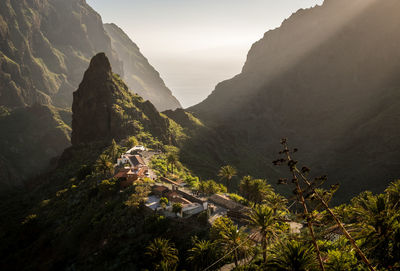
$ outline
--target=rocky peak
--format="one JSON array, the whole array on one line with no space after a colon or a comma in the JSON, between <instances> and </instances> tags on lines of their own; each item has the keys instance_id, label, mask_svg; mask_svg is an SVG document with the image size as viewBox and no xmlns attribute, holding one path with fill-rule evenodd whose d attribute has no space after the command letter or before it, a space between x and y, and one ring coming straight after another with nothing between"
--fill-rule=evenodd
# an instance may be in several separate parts
<instances>
[{"instance_id":1,"label":"rocky peak","mask_svg":"<svg viewBox=\"0 0 400 271\"><path fill-rule=\"evenodd\" d=\"M155 137L163 141L168 140L168 120L162 117L152 104L144 101L141 97L131 94L127 86L120 78L117 74L113 74L111 66L107 57L104 53L100 53L93 57L80 85L77 91L73 92L73 101L72 110L73 114L72 127L72 144L76 145L102 141L108 142L113 139L120 140L143 131L149 132Z\"/></svg>"},{"instance_id":2,"label":"rocky peak","mask_svg":"<svg viewBox=\"0 0 400 271\"><path fill-rule=\"evenodd\" d=\"M88 69L85 73L85 76L94 76L110 78L112 77L112 70L111 65L105 53L99 53L93 57L91 61Z\"/></svg>"}]
</instances>

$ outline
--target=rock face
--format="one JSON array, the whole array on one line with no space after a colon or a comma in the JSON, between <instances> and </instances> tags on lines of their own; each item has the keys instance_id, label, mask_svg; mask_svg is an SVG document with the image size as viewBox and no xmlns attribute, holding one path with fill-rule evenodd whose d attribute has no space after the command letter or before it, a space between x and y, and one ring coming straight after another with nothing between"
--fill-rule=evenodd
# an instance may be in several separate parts
<instances>
[{"instance_id":1,"label":"rock face","mask_svg":"<svg viewBox=\"0 0 400 271\"><path fill-rule=\"evenodd\" d=\"M117 53L113 50L111 40L105 30L100 16L83 0L0 0L0 115L1 131L0 154L0 190L3 183L10 184L17 183L45 169L48 165L51 157L60 155L63 149L69 146L71 110L73 95L82 79L82 75L89 64L91 58L99 52L105 52L116 73L124 77L123 65ZM145 98L164 99L167 104L172 106L174 98L159 77L136 48L130 47L132 42L124 43L120 40L116 44L122 43L123 53L130 54L128 50L133 50L132 57L128 58L126 66L129 73L133 70L132 65L143 65L143 72L134 71L134 75L125 75L144 83L136 92L144 91L153 93ZM35 130L34 125L43 128L49 134L57 134L60 138L54 139L52 136L38 144L36 136L40 130ZM17 122L22 115L31 122L22 122L33 129L27 129L22 125L18 125L9 120L15 118ZM143 102L143 107L151 113L153 106ZM41 114L33 114L42 107L45 117ZM22 141L9 140L17 135ZM133 63L134 57L137 53L137 62ZM6 117L1 111L9 112ZM160 97L154 93L160 90ZM26 149L30 151L29 155L25 155ZM21 163L22 155L25 162ZM119 55L125 59L125 54ZM57 115L62 115L61 120Z\"/></svg>"},{"instance_id":2,"label":"rock face","mask_svg":"<svg viewBox=\"0 0 400 271\"><path fill-rule=\"evenodd\" d=\"M67 120L71 118L70 107L72 103L72 93L77 87L84 71L93 55L100 51L106 52L110 57L117 73L123 74L122 65L112 50L110 39L103 29L103 24L100 16L82 0L45 0L41 1L21 0L5 0L0 2L0 108L11 113L7 115L0 115L1 134L0 147L0 164L1 169L0 189L3 184L11 185L39 173L48 167L50 159L61 154L64 148L69 147L70 133Z\"/></svg>"},{"instance_id":3,"label":"rock face","mask_svg":"<svg viewBox=\"0 0 400 271\"><path fill-rule=\"evenodd\" d=\"M91 60L90 64L78 89L73 95L73 103L72 110L73 114L72 123L72 137L71 139L73 146L100 141L120 140L143 131L149 132L160 140L167 142L169 138L168 119L161 116L152 104L148 101L144 101L141 97L131 94L124 82L120 79L118 75L113 74L109 60L104 53L99 53Z\"/></svg>"},{"instance_id":4,"label":"rock face","mask_svg":"<svg viewBox=\"0 0 400 271\"><path fill-rule=\"evenodd\" d=\"M0 105L11 107L30 105L37 103L44 104L52 104L63 107L70 106L72 102L72 93L78 85L85 68L94 54L100 51L105 52L110 56L116 72L122 75L122 65L111 48L110 39L104 30L101 18L84 0L71 0L67 1L61 0L30 1L26 0L5 0L0 2Z\"/></svg>"},{"instance_id":5,"label":"rock face","mask_svg":"<svg viewBox=\"0 0 400 271\"><path fill-rule=\"evenodd\" d=\"M276 168L271 167L271 161L276 159L280 138L288 137L292 144L301 150L299 158L317 173L328 173L332 182L340 182L342 186L338 193L341 198L346 199L362 190L382 191L388 181L400 177L400 133L399 125L400 111L395 109L400 106L400 33L398 29L400 22L400 2L395 0L380 1L376 0L356 0L351 2L343 0L326 0L323 5L307 10L300 10L283 23L280 28L267 32L262 39L253 45L241 73L232 79L220 83L206 100L188 110L195 113L202 121L220 131L225 139L222 143L208 150L216 165L228 162L237 165L242 173L271 178L286 176Z\"/></svg>"},{"instance_id":6,"label":"rock face","mask_svg":"<svg viewBox=\"0 0 400 271\"><path fill-rule=\"evenodd\" d=\"M139 48L119 27L114 24L104 24L104 28L111 39L112 48L116 53L119 59L123 60L123 66L124 74L123 78L131 90L138 94L146 100L150 100L159 111L180 108L181 106L178 100L173 96L171 91L166 87L158 72L150 65L148 61L141 53Z\"/></svg>"}]
</instances>

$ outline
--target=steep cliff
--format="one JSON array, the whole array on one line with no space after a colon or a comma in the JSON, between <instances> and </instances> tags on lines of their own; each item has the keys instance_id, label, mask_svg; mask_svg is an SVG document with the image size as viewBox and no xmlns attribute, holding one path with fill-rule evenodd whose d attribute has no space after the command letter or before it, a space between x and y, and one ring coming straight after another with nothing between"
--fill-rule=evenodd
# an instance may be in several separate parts
<instances>
[{"instance_id":1,"label":"steep cliff","mask_svg":"<svg viewBox=\"0 0 400 271\"><path fill-rule=\"evenodd\" d=\"M104 53L99 53L91 60L90 64L78 89L74 94L72 110L73 114L72 123L72 136L71 141L74 146L98 141L110 141L114 139L117 141L144 131L150 132L153 136L164 142L168 142L169 138L169 122L166 117L162 117L152 104L148 101L144 101L141 97L130 93L128 88L118 75L113 74L109 60Z\"/></svg>"},{"instance_id":2,"label":"steep cliff","mask_svg":"<svg viewBox=\"0 0 400 271\"><path fill-rule=\"evenodd\" d=\"M52 103L58 106L70 106L72 102L72 93L81 80L81 76L91 57L99 51L106 52L111 58L115 71L122 75L122 65L112 50L110 39L104 31L101 18L84 0L72 0L68 1L60 0L31 1L25 0L6 0L0 2L0 94L1 98L0 105L11 107L30 105L35 103L48 104Z\"/></svg>"},{"instance_id":3,"label":"steep cliff","mask_svg":"<svg viewBox=\"0 0 400 271\"><path fill-rule=\"evenodd\" d=\"M150 100L160 112L169 109L173 109L180 108L181 106L178 100L173 96L171 91L166 87L158 72L151 66L146 58L142 54L139 48L119 27L114 24L105 24L104 28L111 39L112 48L115 50L119 59L123 60L123 64L124 74L123 78L131 90L138 94L146 100Z\"/></svg>"},{"instance_id":4,"label":"steep cliff","mask_svg":"<svg viewBox=\"0 0 400 271\"><path fill-rule=\"evenodd\" d=\"M227 139L213 149L207 150L214 159L214 164L218 165L228 162L238 165L242 173L268 177L273 179L284 174L271 166L271 161L275 159L280 137L289 137L293 145L301 149L300 158L314 169L315 173L328 173L332 182L339 182L343 185L340 191L342 199L366 189L381 191L389 180L400 177L400 142L395 139L400 137L399 121L400 113L397 109L400 104L400 33L397 28L400 23L400 2L395 0L382 1L372 0L345 1L341 0L326 0L323 5L307 10L301 10L294 14L277 29L267 32L262 39L253 45L241 73L232 79L220 83L206 100L188 110L192 112L208 125L213 127ZM229 148L227 152L219 151Z\"/></svg>"}]
</instances>

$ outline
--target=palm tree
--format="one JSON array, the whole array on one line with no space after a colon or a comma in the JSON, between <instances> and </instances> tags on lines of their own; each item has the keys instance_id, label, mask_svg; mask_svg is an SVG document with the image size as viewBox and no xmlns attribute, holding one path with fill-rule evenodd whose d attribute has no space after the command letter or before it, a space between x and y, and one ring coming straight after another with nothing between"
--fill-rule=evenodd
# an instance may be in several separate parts
<instances>
[{"instance_id":1,"label":"palm tree","mask_svg":"<svg viewBox=\"0 0 400 271\"><path fill-rule=\"evenodd\" d=\"M257 231L258 236L261 240L263 256L263 261L266 262L268 257L266 256L267 250L267 241L275 239L279 231L277 220L272 209L264 205L258 205L251 210L249 214L248 222L250 226Z\"/></svg>"},{"instance_id":2,"label":"palm tree","mask_svg":"<svg viewBox=\"0 0 400 271\"><path fill-rule=\"evenodd\" d=\"M400 209L400 180L398 180L396 181L391 183L385 191L388 195L389 197L389 201L392 206L393 209L398 210Z\"/></svg>"},{"instance_id":3,"label":"palm tree","mask_svg":"<svg viewBox=\"0 0 400 271\"><path fill-rule=\"evenodd\" d=\"M232 178L237 175L237 170L233 167L229 165L226 165L221 167L218 173L218 176L222 178L220 179L225 179L226 181L226 185L228 189L229 185L229 184Z\"/></svg>"},{"instance_id":4,"label":"palm tree","mask_svg":"<svg viewBox=\"0 0 400 271\"><path fill-rule=\"evenodd\" d=\"M156 238L147 246L147 250L145 254L149 256L150 260L154 263L155 270L175 270L177 264L179 260L178 255L178 250L174 246L174 245L169 243L169 240L161 238Z\"/></svg>"},{"instance_id":5,"label":"palm tree","mask_svg":"<svg viewBox=\"0 0 400 271\"><path fill-rule=\"evenodd\" d=\"M171 170L172 175L174 172L174 166L176 166L178 162L179 158L178 158L177 154L173 153L169 153L167 156L167 165L169 165Z\"/></svg>"},{"instance_id":6,"label":"palm tree","mask_svg":"<svg viewBox=\"0 0 400 271\"><path fill-rule=\"evenodd\" d=\"M392 256L399 253L396 248L396 244L392 241L396 239L397 232L399 228L400 214L394 209L390 198L390 194L385 194L373 195L370 193L365 193L353 200L355 214L358 222L359 232L356 236L362 240L364 240L362 246L366 248L370 257L381 263L386 268L394 263L398 262L398 258Z\"/></svg>"},{"instance_id":7,"label":"palm tree","mask_svg":"<svg viewBox=\"0 0 400 271\"><path fill-rule=\"evenodd\" d=\"M284 242L280 242L272 249L271 254L271 258L266 267L271 267L283 271L305 271L316 270L316 264L312 246L310 245L303 244L294 240Z\"/></svg>"},{"instance_id":8,"label":"palm tree","mask_svg":"<svg viewBox=\"0 0 400 271\"><path fill-rule=\"evenodd\" d=\"M104 154L100 155L96 162L95 166L96 170L101 172L105 175L111 174L113 171L113 164L111 160L110 156L106 155L107 154Z\"/></svg>"},{"instance_id":9,"label":"palm tree","mask_svg":"<svg viewBox=\"0 0 400 271\"><path fill-rule=\"evenodd\" d=\"M208 240L196 240L194 244L193 248L189 249L189 256L187 259L193 266L195 271L196 270L202 270L206 268L216 261L219 255L219 251L218 251L216 243Z\"/></svg>"},{"instance_id":10,"label":"palm tree","mask_svg":"<svg viewBox=\"0 0 400 271\"><path fill-rule=\"evenodd\" d=\"M223 245L225 249L228 253L232 251L233 252L234 262L236 267L238 266L239 258L240 255L246 254L247 250L247 237L243 230L238 228L237 225L232 225L227 227L220 233L222 239L220 240Z\"/></svg>"},{"instance_id":11,"label":"palm tree","mask_svg":"<svg viewBox=\"0 0 400 271\"><path fill-rule=\"evenodd\" d=\"M266 180L258 179L254 179L250 176L245 176L241 181L239 187L240 193L249 201L253 203L253 205L259 204L263 202L269 195L269 194L273 193L273 188L268 184Z\"/></svg>"},{"instance_id":12,"label":"palm tree","mask_svg":"<svg viewBox=\"0 0 400 271\"><path fill-rule=\"evenodd\" d=\"M239 190L241 194L245 199L250 200L251 190L252 186L252 182L253 178L250 176L244 176L240 182L239 186Z\"/></svg>"},{"instance_id":13,"label":"palm tree","mask_svg":"<svg viewBox=\"0 0 400 271\"><path fill-rule=\"evenodd\" d=\"M274 211L274 214L277 214L278 211L287 211L287 204L288 202L286 198L274 192L270 192L272 193L269 193L265 200L266 204Z\"/></svg>"}]
</instances>

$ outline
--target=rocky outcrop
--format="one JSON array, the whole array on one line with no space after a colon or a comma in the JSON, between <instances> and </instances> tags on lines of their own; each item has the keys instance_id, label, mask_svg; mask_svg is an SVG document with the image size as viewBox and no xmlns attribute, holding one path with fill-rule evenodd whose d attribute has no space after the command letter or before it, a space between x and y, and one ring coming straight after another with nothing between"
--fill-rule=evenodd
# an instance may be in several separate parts
<instances>
[{"instance_id":1,"label":"rocky outcrop","mask_svg":"<svg viewBox=\"0 0 400 271\"><path fill-rule=\"evenodd\" d=\"M395 0L382 1L374 0L326 0L323 5L307 10L301 10L294 14L277 29L267 32L262 39L253 45L241 73L232 79L220 83L207 99L189 110L210 126L221 132L226 139L212 149L201 148L212 157L218 157L213 164L220 165L228 162L238 166L243 173L273 179L284 176L283 172L271 166L271 161L275 159L280 147L278 139L288 136L292 144L301 150L299 158L314 169L314 173L328 173L332 182L340 182L342 186L338 193L343 200L368 188L378 193L386 186L387 182L400 176L400 141L394 139L400 137L399 121L400 112L393 109L400 107L400 36L397 27L400 23L400 2ZM229 148L229 152L220 151Z\"/></svg>"},{"instance_id":2,"label":"rocky outcrop","mask_svg":"<svg viewBox=\"0 0 400 271\"><path fill-rule=\"evenodd\" d=\"M181 106L178 100L173 96L171 91L165 85L158 72L153 68L145 57L141 53L139 48L119 27L114 24L105 24L104 28L111 39L112 48L114 49L119 59L123 60L123 64L124 74L123 78L131 90L139 95L146 100L150 100L160 112L168 109L172 109L180 108Z\"/></svg>"},{"instance_id":3,"label":"rocky outcrop","mask_svg":"<svg viewBox=\"0 0 400 271\"><path fill-rule=\"evenodd\" d=\"M109 60L104 53L99 53L91 60L90 64L78 89L74 94L72 110L73 114L72 123L72 142L73 146L100 141L120 140L138 133L144 131L150 132L153 136L164 142L168 142L169 138L168 119L161 116L154 106L148 101L144 101L141 97L131 94L128 88L118 75L113 74Z\"/></svg>"},{"instance_id":4,"label":"rocky outcrop","mask_svg":"<svg viewBox=\"0 0 400 271\"><path fill-rule=\"evenodd\" d=\"M1 0L0 5L0 116L2 140L7 140L13 136L23 137L23 142L15 141L0 141L0 165L1 169L0 188L2 183L19 183L23 180L48 168L49 155L59 156L64 148L69 145L69 133L63 133L58 140L37 143L37 139L33 136L37 134L33 126L41 127L50 134L59 134L60 127L65 131L70 130L72 94L77 88L82 79L82 75L87 67L92 57L99 52L105 52L116 73L123 77L124 73L122 62L119 57L126 58L124 54L117 55L113 49L110 37L104 29L101 17L83 0L43 0L39 1L23 0ZM175 99L154 70L140 52L132 47L126 50L131 50L135 56L128 58L127 71L132 74L132 65L143 65L143 72L134 71L132 76L143 83L143 87L134 86L139 92L145 89L155 97L145 96L149 99L156 100L161 97L169 104ZM11 117L2 117L3 110L14 116L24 116L31 122L22 122L33 129L27 129L23 126L8 121ZM49 118L41 118L39 114L33 114L40 105L57 113L48 113ZM20 161L27 145L31 145L30 154L24 156L24 168L21 172L22 165ZM151 114L154 110L153 106L143 102L141 106ZM64 123L59 127L54 125L60 120ZM129 39L126 44L130 47L132 43ZM53 150L44 154L44 150ZM153 92L160 92L159 97ZM56 149L53 144L59 144ZM25 115L32 112L32 116Z\"/></svg>"}]
</instances>

